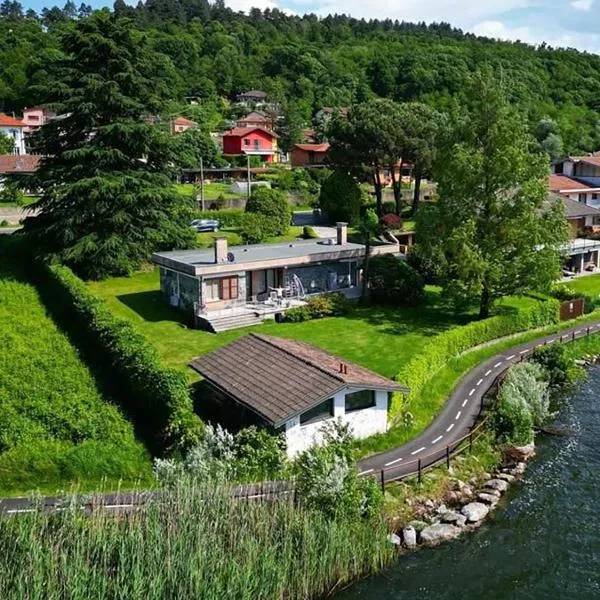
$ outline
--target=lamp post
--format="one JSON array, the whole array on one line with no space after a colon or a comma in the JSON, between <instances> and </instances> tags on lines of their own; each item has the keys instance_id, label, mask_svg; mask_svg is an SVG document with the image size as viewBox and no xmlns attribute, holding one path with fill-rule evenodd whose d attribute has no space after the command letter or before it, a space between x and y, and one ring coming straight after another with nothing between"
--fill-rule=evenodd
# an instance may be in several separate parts
<instances>
[{"instance_id":1,"label":"lamp post","mask_svg":"<svg viewBox=\"0 0 600 600\"><path fill-rule=\"evenodd\" d=\"M251 155L247 154L247 199L249 199L251 194L251 180L250 161L250 156Z\"/></svg>"},{"instance_id":2,"label":"lamp post","mask_svg":"<svg viewBox=\"0 0 600 600\"><path fill-rule=\"evenodd\" d=\"M204 191L204 174L203 159L204 158L200 157L200 196L201 210L203 211L205 210Z\"/></svg>"}]
</instances>

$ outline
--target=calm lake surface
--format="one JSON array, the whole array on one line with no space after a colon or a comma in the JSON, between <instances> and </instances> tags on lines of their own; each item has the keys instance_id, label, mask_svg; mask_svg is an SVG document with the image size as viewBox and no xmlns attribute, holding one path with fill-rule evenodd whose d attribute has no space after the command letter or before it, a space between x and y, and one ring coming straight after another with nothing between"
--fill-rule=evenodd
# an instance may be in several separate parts
<instances>
[{"instance_id":1,"label":"calm lake surface","mask_svg":"<svg viewBox=\"0 0 600 600\"><path fill-rule=\"evenodd\" d=\"M502 504L484 526L472 534L436 549L424 550L400 559L396 566L383 574L364 581L336 596L336 600L415 599L483 599L487 600L510 599L544 600L563 599L600 599L600 368L593 368L589 377L574 398L568 400L557 419L557 424L572 429L570 437L538 437L537 458L530 463L524 479L512 487L507 503Z\"/></svg>"}]
</instances>

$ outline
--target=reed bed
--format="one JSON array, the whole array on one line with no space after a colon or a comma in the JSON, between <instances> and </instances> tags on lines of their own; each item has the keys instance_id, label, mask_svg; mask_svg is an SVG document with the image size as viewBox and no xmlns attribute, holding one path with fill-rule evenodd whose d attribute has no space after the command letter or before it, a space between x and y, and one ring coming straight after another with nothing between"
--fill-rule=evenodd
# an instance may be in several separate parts
<instances>
[{"instance_id":1,"label":"reed bed","mask_svg":"<svg viewBox=\"0 0 600 600\"><path fill-rule=\"evenodd\" d=\"M386 540L386 526L382 519L349 522L345 520L327 520L321 513L296 507L288 500L266 501L234 500L224 488L183 486L167 492L159 499L134 512L115 514L101 508L87 514L73 506L62 512L49 514L41 511L0 520L0 597L4 600L99 600L111 599L144 600L187 599L217 600L298 599L317 598L361 576L378 571L392 560L394 552Z\"/></svg>"}]
</instances>

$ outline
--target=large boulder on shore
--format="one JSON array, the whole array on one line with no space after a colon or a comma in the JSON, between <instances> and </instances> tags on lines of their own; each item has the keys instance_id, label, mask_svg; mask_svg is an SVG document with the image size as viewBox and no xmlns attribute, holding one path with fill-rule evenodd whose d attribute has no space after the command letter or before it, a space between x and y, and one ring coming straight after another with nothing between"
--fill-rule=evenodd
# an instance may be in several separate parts
<instances>
[{"instance_id":1,"label":"large boulder on shore","mask_svg":"<svg viewBox=\"0 0 600 600\"><path fill-rule=\"evenodd\" d=\"M461 531L461 529L451 524L437 523L422 530L420 534L422 543L432 545L455 538Z\"/></svg>"},{"instance_id":2,"label":"large boulder on shore","mask_svg":"<svg viewBox=\"0 0 600 600\"><path fill-rule=\"evenodd\" d=\"M473 502L464 506L461 511L463 515L467 518L467 522L474 523L480 521L486 517L489 511L489 507L480 502Z\"/></svg>"},{"instance_id":3,"label":"large boulder on shore","mask_svg":"<svg viewBox=\"0 0 600 600\"><path fill-rule=\"evenodd\" d=\"M491 479L485 482L484 487L492 489L497 491L503 493L507 491L509 485L507 481L501 479L495 478L496 479Z\"/></svg>"},{"instance_id":4,"label":"large boulder on shore","mask_svg":"<svg viewBox=\"0 0 600 600\"><path fill-rule=\"evenodd\" d=\"M518 447L512 447L506 450L506 455L508 459L519 462L526 461L533 457L535 453L535 444L533 441L528 444L524 446Z\"/></svg>"},{"instance_id":5,"label":"large boulder on shore","mask_svg":"<svg viewBox=\"0 0 600 600\"><path fill-rule=\"evenodd\" d=\"M477 499L480 501L493 507L499 502L499 498L495 495L490 494L488 493L482 492L477 494Z\"/></svg>"}]
</instances>

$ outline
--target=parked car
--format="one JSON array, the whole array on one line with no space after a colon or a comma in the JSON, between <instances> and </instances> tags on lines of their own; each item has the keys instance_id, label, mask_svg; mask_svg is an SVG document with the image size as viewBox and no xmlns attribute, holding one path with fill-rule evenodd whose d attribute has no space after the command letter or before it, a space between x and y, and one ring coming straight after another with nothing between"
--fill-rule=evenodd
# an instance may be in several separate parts
<instances>
[{"instance_id":1,"label":"parked car","mask_svg":"<svg viewBox=\"0 0 600 600\"><path fill-rule=\"evenodd\" d=\"M218 231L220 227L220 223L218 220L208 219L196 219L190 222L190 226L197 232L214 232Z\"/></svg>"}]
</instances>

